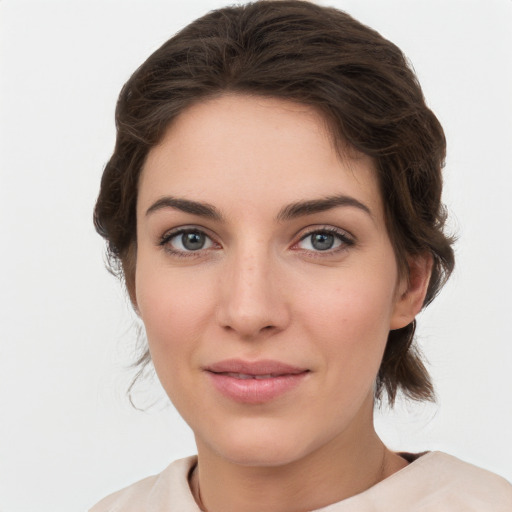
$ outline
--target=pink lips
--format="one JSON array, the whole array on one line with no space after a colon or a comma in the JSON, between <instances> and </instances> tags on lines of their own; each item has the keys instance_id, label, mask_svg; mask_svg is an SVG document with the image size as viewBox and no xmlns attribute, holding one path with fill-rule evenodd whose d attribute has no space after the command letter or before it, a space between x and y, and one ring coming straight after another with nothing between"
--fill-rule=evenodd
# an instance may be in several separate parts
<instances>
[{"instance_id":1,"label":"pink lips","mask_svg":"<svg viewBox=\"0 0 512 512\"><path fill-rule=\"evenodd\" d=\"M212 364L204 368L217 390L234 401L250 404L261 404L269 401L297 387L309 372L309 370L270 360L262 360L254 362L250 362L237 359L231 359Z\"/></svg>"}]
</instances>

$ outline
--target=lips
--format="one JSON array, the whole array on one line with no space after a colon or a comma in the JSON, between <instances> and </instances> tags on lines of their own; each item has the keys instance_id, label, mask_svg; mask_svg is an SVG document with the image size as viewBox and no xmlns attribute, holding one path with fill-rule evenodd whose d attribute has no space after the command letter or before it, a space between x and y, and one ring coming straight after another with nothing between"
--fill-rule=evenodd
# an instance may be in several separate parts
<instances>
[{"instance_id":1,"label":"lips","mask_svg":"<svg viewBox=\"0 0 512 512\"><path fill-rule=\"evenodd\" d=\"M269 374L257 375L241 373L225 372L219 372L224 375L235 378L240 379L259 379L259 380L278 377L282 375L283 374Z\"/></svg>"},{"instance_id":2,"label":"lips","mask_svg":"<svg viewBox=\"0 0 512 512\"><path fill-rule=\"evenodd\" d=\"M277 361L265 360L250 362L237 359L231 359L214 363L204 368L205 371L216 390L226 397L239 403L252 404L262 404L273 400L297 387L309 373L309 369L294 366Z\"/></svg>"}]
</instances>

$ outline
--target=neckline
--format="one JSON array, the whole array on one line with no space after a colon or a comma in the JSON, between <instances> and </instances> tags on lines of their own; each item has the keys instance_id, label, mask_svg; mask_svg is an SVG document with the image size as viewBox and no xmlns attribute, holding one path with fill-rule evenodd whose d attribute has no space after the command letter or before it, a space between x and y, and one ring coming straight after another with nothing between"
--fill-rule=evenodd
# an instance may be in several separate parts
<instances>
[{"instance_id":1,"label":"neckline","mask_svg":"<svg viewBox=\"0 0 512 512\"><path fill-rule=\"evenodd\" d=\"M325 506L311 512L329 512L330 508L340 504L354 500L358 500L371 493L376 492L381 488L399 478L415 470L427 460L439 452L431 451L426 451L417 453L405 452L395 452L409 463L406 466L361 492L337 502ZM185 484L187 488L190 499L195 504L197 512L205 512L197 502L192 491L190 478L197 466L198 462L198 457L196 455L188 458L189 464L185 476Z\"/></svg>"}]
</instances>

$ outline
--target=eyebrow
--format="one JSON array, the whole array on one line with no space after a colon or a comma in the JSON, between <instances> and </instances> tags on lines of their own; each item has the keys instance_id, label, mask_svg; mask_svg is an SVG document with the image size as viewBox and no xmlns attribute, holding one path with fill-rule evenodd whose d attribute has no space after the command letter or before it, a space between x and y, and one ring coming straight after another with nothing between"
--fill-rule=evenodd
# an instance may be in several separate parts
<instances>
[{"instance_id":1,"label":"eyebrow","mask_svg":"<svg viewBox=\"0 0 512 512\"><path fill-rule=\"evenodd\" d=\"M218 210L213 206L207 203L198 202L169 196L166 196L159 199L149 207L146 212L146 216L159 210L166 208L171 208L202 217L218 221L222 221L222 216Z\"/></svg>"},{"instance_id":2,"label":"eyebrow","mask_svg":"<svg viewBox=\"0 0 512 512\"><path fill-rule=\"evenodd\" d=\"M352 207L357 208L368 214L373 218L371 211L365 204L350 196L342 195L337 195L319 199L300 201L290 204L281 209L276 218L279 221L284 221L296 218L326 211L338 207ZM166 196L159 199L147 209L146 215L149 215L159 210L167 208L171 208L202 217L217 221L223 221L223 217L217 208L207 203L199 202L170 196Z\"/></svg>"},{"instance_id":3,"label":"eyebrow","mask_svg":"<svg viewBox=\"0 0 512 512\"><path fill-rule=\"evenodd\" d=\"M277 220L282 221L290 220L298 217L310 215L326 211L338 207L353 207L362 210L373 218L370 208L358 200L350 196L342 195L335 195L320 199L301 201L288 205L281 210L277 216Z\"/></svg>"}]
</instances>

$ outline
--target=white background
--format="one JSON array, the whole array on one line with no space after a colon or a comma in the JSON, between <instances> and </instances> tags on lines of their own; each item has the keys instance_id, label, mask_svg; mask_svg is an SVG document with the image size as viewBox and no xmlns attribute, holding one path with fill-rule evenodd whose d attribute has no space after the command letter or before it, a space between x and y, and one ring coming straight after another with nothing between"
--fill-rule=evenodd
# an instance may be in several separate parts
<instances>
[{"instance_id":1,"label":"white background","mask_svg":"<svg viewBox=\"0 0 512 512\"><path fill-rule=\"evenodd\" d=\"M134 319L120 285L103 269L103 243L93 230L91 218L101 173L114 145L113 112L118 91L134 69L178 29L208 10L231 2L217 1L78 0L46 1L0 0L0 291L0 512L83 510L108 493L165 467L171 460L195 452L191 433L164 399L146 413L133 410L124 395L133 371L126 369L133 357ZM512 479L512 407L511 403L512 335L512 204L512 0L334 0L326 2L348 11L399 45L413 62L428 101L445 127L449 144L445 199L451 209L451 226L459 233L457 271L443 293L420 319L419 338L429 360L439 396L438 406L401 406L396 413L378 416L378 428L392 448L413 451L439 448ZM161 395L155 383L140 391L139 402Z\"/></svg>"}]
</instances>

